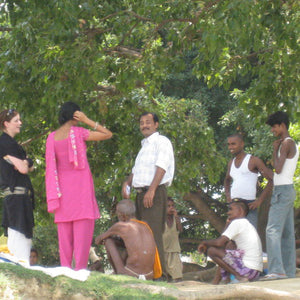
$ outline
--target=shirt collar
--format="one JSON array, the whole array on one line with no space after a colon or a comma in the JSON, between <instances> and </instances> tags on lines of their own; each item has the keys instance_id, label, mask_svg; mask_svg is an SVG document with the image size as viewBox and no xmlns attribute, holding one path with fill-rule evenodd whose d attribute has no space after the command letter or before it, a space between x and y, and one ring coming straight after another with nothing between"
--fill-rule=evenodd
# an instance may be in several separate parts
<instances>
[{"instance_id":1,"label":"shirt collar","mask_svg":"<svg viewBox=\"0 0 300 300\"><path fill-rule=\"evenodd\" d=\"M154 133L149 136L149 137L143 139L141 142L142 145L147 142L148 143L153 143L155 141L159 134L159 132L154 132Z\"/></svg>"}]
</instances>

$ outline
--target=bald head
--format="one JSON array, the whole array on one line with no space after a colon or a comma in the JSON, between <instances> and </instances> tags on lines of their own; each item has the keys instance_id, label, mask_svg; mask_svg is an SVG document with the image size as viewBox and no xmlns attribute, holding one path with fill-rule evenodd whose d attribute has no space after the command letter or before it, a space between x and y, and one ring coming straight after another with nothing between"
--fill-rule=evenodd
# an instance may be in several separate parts
<instances>
[{"instance_id":1,"label":"bald head","mask_svg":"<svg viewBox=\"0 0 300 300\"><path fill-rule=\"evenodd\" d=\"M117 205L116 209L118 214L121 214L128 217L128 218L135 217L135 211L136 211L134 203L129 199L122 199Z\"/></svg>"}]
</instances>

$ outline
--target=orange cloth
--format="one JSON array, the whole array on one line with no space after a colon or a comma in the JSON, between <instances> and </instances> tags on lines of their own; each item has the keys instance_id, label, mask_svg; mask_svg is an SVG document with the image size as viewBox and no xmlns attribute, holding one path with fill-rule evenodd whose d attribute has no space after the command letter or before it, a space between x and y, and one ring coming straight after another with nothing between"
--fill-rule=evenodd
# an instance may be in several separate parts
<instances>
[{"instance_id":1,"label":"orange cloth","mask_svg":"<svg viewBox=\"0 0 300 300\"><path fill-rule=\"evenodd\" d=\"M162 271L160 259L159 254L157 248L158 247L155 247L156 251L155 252L155 258L153 268L153 277L154 279L159 278L162 276ZM149 225L145 222L135 219L130 219L130 221L138 222L139 223L143 224L149 229L153 236L153 233Z\"/></svg>"}]
</instances>

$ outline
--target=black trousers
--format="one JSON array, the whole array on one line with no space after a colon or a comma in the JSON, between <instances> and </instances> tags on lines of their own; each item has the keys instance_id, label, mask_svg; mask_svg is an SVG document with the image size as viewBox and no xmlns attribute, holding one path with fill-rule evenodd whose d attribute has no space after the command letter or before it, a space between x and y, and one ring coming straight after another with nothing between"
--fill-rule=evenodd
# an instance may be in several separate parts
<instances>
[{"instance_id":1,"label":"black trousers","mask_svg":"<svg viewBox=\"0 0 300 300\"><path fill-rule=\"evenodd\" d=\"M143 199L146 191L141 192L137 193L136 202L136 218L143 221L148 223L148 224L152 230L157 247L159 253L162 269L163 274L167 274L166 273L163 242L162 236L164 231L166 219L167 207L167 191L165 185L160 185L156 190L155 195L153 201L153 206L150 208L145 208L143 203Z\"/></svg>"},{"instance_id":2,"label":"black trousers","mask_svg":"<svg viewBox=\"0 0 300 300\"><path fill-rule=\"evenodd\" d=\"M33 234L34 221L33 210L33 205L32 200L30 196L25 194L11 194L13 195L8 195L4 197L3 205L2 218L2 225L4 228L4 232L7 237L7 228L9 227L23 234L28 238L32 238Z\"/></svg>"}]
</instances>

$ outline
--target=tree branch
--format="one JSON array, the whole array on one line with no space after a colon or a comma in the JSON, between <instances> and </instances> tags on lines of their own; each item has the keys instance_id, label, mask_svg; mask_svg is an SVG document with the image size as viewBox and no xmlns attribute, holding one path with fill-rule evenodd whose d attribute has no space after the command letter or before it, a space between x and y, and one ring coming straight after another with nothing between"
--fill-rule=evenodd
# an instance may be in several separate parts
<instances>
[{"instance_id":1,"label":"tree branch","mask_svg":"<svg viewBox=\"0 0 300 300\"><path fill-rule=\"evenodd\" d=\"M49 133L49 130L48 130L46 131L45 131L35 136L34 137L27 140L23 142L21 142L22 147L23 146L26 146L35 140L36 140L45 135Z\"/></svg>"},{"instance_id":2,"label":"tree branch","mask_svg":"<svg viewBox=\"0 0 300 300\"><path fill-rule=\"evenodd\" d=\"M130 35L134 29L138 24L138 23L137 21L127 33L126 31L126 33L123 37L121 41L119 42L119 46L123 44L125 40L126 37L130 36Z\"/></svg>"},{"instance_id":3,"label":"tree branch","mask_svg":"<svg viewBox=\"0 0 300 300\"><path fill-rule=\"evenodd\" d=\"M120 93L116 88L115 86L111 85L112 86L97 85L96 90L103 92L107 95L114 96L114 95L118 95Z\"/></svg>"},{"instance_id":4,"label":"tree branch","mask_svg":"<svg viewBox=\"0 0 300 300\"><path fill-rule=\"evenodd\" d=\"M196 214L192 215L179 215L180 218L185 218L187 219L200 220L198 219L202 220L202 217L199 215Z\"/></svg>"},{"instance_id":5,"label":"tree branch","mask_svg":"<svg viewBox=\"0 0 300 300\"><path fill-rule=\"evenodd\" d=\"M103 49L103 50L109 53L113 54L117 54L123 56L131 57L135 58L139 58L139 59L143 57L139 50L134 49L130 49L126 47L116 46L118 47Z\"/></svg>"},{"instance_id":6,"label":"tree branch","mask_svg":"<svg viewBox=\"0 0 300 300\"><path fill-rule=\"evenodd\" d=\"M201 240L188 238L183 238L181 239L180 237L179 241L180 239L180 244L198 244L202 241Z\"/></svg>"},{"instance_id":7,"label":"tree branch","mask_svg":"<svg viewBox=\"0 0 300 300\"><path fill-rule=\"evenodd\" d=\"M3 32L7 32L12 31L12 28L0 26L0 31Z\"/></svg>"},{"instance_id":8,"label":"tree branch","mask_svg":"<svg viewBox=\"0 0 300 300\"><path fill-rule=\"evenodd\" d=\"M206 194L201 190L196 192L191 192L185 195L183 198L185 201L189 201L193 203L200 217L201 218L206 221L209 221L212 226L220 233L224 231L225 222L217 213L210 208L205 200L206 196Z\"/></svg>"}]
</instances>

